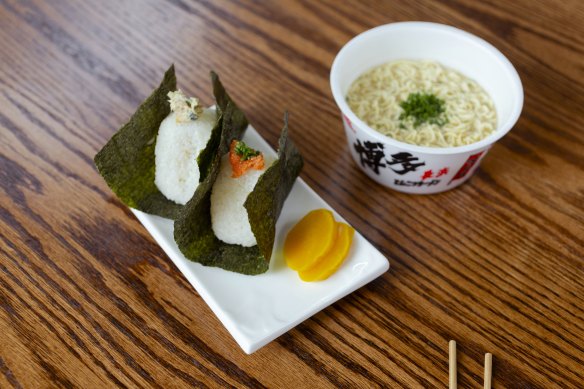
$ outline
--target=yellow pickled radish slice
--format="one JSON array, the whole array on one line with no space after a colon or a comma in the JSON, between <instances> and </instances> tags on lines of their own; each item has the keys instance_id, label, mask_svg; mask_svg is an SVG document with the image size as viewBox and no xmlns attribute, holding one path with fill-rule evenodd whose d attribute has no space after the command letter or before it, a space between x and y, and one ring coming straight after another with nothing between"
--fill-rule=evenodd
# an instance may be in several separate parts
<instances>
[{"instance_id":1,"label":"yellow pickled radish slice","mask_svg":"<svg viewBox=\"0 0 584 389\"><path fill-rule=\"evenodd\" d=\"M299 271L307 269L314 265L317 259L330 250L333 245L336 238L337 228L332 212L324 209L318 209L310 212L306 215L291 229L286 238L283 253L287 264L291 269Z\"/></svg>"},{"instance_id":2,"label":"yellow pickled radish slice","mask_svg":"<svg viewBox=\"0 0 584 389\"><path fill-rule=\"evenodd\" d=\"M338 232L337 237L332 248L320 258L318 260L314 266L304 271L299 271L300 278L304 281L320 281L326 279L336 271L346 258L351 246L354 233L354 229L350 226L344 223L337 223Z\"/></svg>"}]
</instances>

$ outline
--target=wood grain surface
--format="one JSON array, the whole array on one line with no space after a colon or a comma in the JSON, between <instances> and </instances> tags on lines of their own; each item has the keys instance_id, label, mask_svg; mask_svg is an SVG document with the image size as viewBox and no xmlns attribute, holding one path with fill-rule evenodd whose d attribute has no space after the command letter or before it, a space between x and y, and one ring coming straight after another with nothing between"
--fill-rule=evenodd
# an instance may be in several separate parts
<instances>
[{"instance_id":1,"label":"wood grain surface","mask_svg":"<svg viewBox=\"0 0 584 389\"><path fill-rule=\"evenodd\" d=\"M13 0L0 3L0 388L72 387L91 388L118 387L446 387L448 380L448 340L457 340L459 388L482 387L484 352L493 353L493 387L526 388L584 388L584 5L583 1L486 0L361 2L319 1L284 2L155 0L145 1L51 1ZM91 158L158 83L163 71L174 61L181 89L212 103L208 72L214 68L255 127L270 144L276 145L283 110L291 111L291 134L306 159L301 177L391 260L391 271L308 320L249 357L243 353L206 304L97 173ZM334 55L353 36L376 25L405 20L427 20L453 25L485 38L501 50L517 68L525 87L525 109L516 127L491 149L474 178L456 190L432 196L403 195L375 184L359 171L348 154L339 113L330 94L328 75Z\"/></svg>"}]
</instances>

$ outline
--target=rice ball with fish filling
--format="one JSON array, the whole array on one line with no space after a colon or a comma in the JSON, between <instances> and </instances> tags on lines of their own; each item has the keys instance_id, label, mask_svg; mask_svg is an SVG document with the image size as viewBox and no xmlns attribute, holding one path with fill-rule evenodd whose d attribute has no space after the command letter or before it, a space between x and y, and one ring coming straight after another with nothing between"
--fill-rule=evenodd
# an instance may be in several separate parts
<instances>
[{"instance_id":1,"label":"rice ball with fish filling","mask_svg":"<svg viewBox=\"0 0 584 389\"><path fill-rule=\"evenodd\" d=\"M191 199L199 183L200 173L197 158L199 154L206 146L216 121L216 109L208 108L203 110L200 116L195 120L177 121L177 112L172 112L163 120L160 126L155 147L155 184L162 194L171 201L184 205Z\"/></svg>"},{"instance_id":2,"label":"rice ball with fish filling","mask_svg":"<svg viewBox=\"0 0 584 389\"><path fill-rule=\"evenodd\" d=\"M252 191L260 177L273 161L266 159L265 163L263 168L258 170L254 169L250 169L237 178L233 178L233 168L230 162L230 155L225 155L221 161L219 174L213 186L211 197L211 214L212 228L216 237L225 243L236 244L247 247L257 245L256 239L251 229L244 203L247 197Z\"/></svg>"}]
</instances>

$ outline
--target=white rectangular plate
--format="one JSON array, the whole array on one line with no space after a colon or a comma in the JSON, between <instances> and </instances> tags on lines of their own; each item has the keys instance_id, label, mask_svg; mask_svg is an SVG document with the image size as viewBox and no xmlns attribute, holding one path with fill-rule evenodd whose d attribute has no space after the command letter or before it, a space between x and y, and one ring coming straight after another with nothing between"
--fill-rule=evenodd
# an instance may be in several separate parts
<instances>
[{"instance_id":1,"label":"white rectangular plate","mask_svg":"<svg viewBox=\"0 0 584 389\"><path fill-rule=\"evenodd\" d=\"M173 237L173 224L171 220L147 214L134 209L132 211L212 310L244 351L249 354L255 351L331 304L376 278L388 270L390 264L385 257L356 231L349 256L337 271L325 281L310 283L301 281L296 272L286 266L282 253L282 247L287 231L310 210L321 208L331 209L338 221L345 221L301 179L297 180L283 208L276 227L277 234L269 270L262 275L248 276L212 267L206 267L186 259L177 247ZM261 150L264 154L276 156L273 150L253 128L249 126L243 140L253 148Z\"/></svg>"}]
</instances>

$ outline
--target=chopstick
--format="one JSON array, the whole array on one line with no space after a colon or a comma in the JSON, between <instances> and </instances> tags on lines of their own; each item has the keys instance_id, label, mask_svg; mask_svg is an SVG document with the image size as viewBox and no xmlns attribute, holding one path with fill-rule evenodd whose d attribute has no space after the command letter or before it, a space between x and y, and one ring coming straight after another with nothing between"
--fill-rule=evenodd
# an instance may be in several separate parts
<instances>
[{"instance_id":1,"label":"chopstick","mask_svg":"<svg viewBox=\"0 0 584 389\"><path fill-rule=\"evenodd\" d=\"M490 353L486 353L485 356L485 361L484 382L484 389L491 389L492 371L492 354Z\"/></svg>"},{"instance_id":2,"label":"chopstick","mask_svg":"<svg viewBox=\"0 0 584 389\"><path fill-rule=\"evenodd\" d=\"M449 389L457 389L457 370L456 343L454 340L450 340L449 345Z\"/></svg>"},{"instance_id":3,"label":"chopstick","mask_svg":"<svg viewBox=\"0 0 584 389\"><path fill-rule=\"evenodd\" d=\"M449 344L449 389L457 389L457 358L456 341L450 339ZM485 353L484 382L484 389L491 389L492 379L492 353Z\"/></svg>"}]
</instances>

